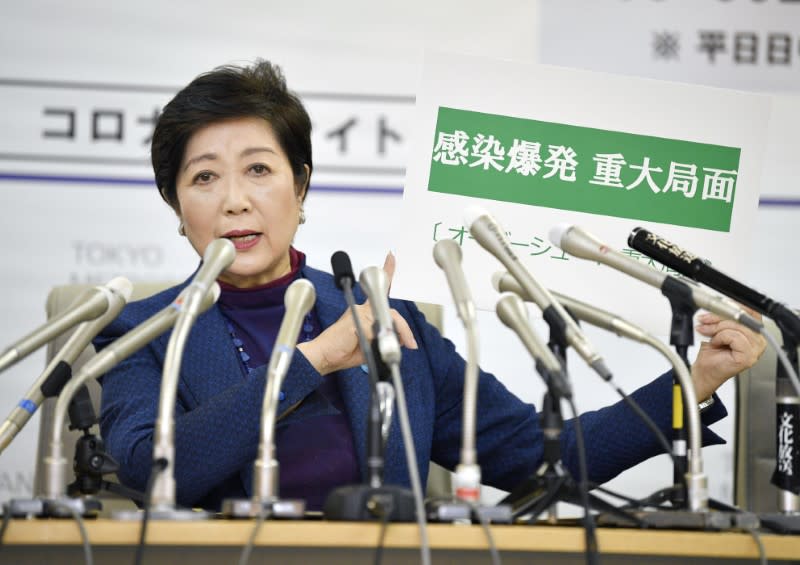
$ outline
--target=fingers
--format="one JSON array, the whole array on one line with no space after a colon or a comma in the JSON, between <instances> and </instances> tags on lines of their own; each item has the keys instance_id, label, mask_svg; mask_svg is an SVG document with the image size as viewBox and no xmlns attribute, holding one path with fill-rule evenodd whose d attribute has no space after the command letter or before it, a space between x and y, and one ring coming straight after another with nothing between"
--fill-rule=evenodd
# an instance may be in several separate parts
<instances>
[{"instance_id":1,"label":"fingers","mask_svg":"<svg viewBox=\"0 0 800 565\"><path fill-rule=\"evenodd\" d=\"M710 341L700 345L719 350L727 350L740 361L743 365L750 366L756 362L766 348L766 342L763 337L735 322L728 320L723 320L717 323L709 325L708 328L698 328L698 332L710 337Z\"/></svg>"},{"instance_id":2,"label":"fingers","mask_svg":"<svg viewBox=\"0 0 800 565\"><path fill-rule=\"evenodd\" d=\"M390 251L387 255L384 262L383 269L387 276L387 296L391 286L392 280L395 272L396 264L396 260L394 254Z\"/></svg>"},{"instance_id":3,"label":"fingers","mask_svg":"<svg viewBox=\"0 0 800 565\"><path fill-rule=\"evenodd\" d=\"M407 321L393 307L390 312L400 344L410 349L418 349L418 345L411 329ZM368 340L373 338L373 329L372 327L374 319L369 303L365 302L357 307L362 327Z\"/></svg>"},{"instance_id":4,"label":"fingers","mask_svg":"<svg viewBox=\"0 0 800 565\"><path fill-rule=\"evenodd\" d=\"M412 331L406 320L395 310L390 310L401 345L411 349L418 349L418 345L415 339Z\"/></svg>"}]
</instances>

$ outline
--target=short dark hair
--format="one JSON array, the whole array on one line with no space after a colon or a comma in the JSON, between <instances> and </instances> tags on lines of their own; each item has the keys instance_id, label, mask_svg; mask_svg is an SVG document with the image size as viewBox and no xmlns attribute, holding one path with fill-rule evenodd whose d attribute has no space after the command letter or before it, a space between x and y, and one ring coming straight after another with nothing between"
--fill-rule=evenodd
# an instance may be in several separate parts
<instances>
[{"instance_id":1,"label":"short dark hair","mask_svg":"<svg viewBox=\"0 0 800 565\"><path fill-rule=\"evenodd\" d=\"M162 197L174 210L178 208L176 185L177 174L189 139L197 130L211 123L227 119L243 117L261 117L270 124L291 165L297 187L307 188L312 170L311 123L308 113L297 95L287 89L284 75L279 67L263 60L257 60L253 65L244 67L229 65L218 67L197 77L177 94L164 108L156 124L151 143L151 159L157 186ZM305 164L310 169L307 178Z\"/></svg>"}]
</instances>

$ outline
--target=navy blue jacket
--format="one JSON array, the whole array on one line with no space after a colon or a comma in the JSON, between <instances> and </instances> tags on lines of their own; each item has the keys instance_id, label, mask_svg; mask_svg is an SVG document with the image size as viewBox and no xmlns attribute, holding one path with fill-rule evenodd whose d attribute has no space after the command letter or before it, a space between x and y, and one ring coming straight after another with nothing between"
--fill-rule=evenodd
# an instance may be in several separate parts
<instances>
[{"instance_id":1,"label":"navy blue jacket","mask_svg":"<svg viewBox=\"0 0 800 565\"><path fill-rule=\"evenodd\" d=\"M265 366L247 378L219 308L215 305L199 317L189 336L182 365L175 412L175 474L178 504L217 509L224 498L249 496L260 433L260 417L265 387ZM424 483L431 460L453 470L459 459L465 362L452 344L426 321L413 302L392 300L391 305L408 321L420 349L403 351L401 370L421 479ZM121 465L118 475L123 484L143 491L150 473L162 369L169 331L109 371L102 379L101 433L109 452ZM542 458L543 439L536 408L520 400L492 375L481 371L478 395L477 448L483 483L509 491L538 468ZM367 376L359 366L323 378L297 350L283 386L284 397L279 406L279 427L335 409L315 389L327 378L337 378L350 423L362 476L366 476L365 448L369 385ZM627 406L620 402L603 409L582 414L590 478L601 483L661 451L652 434ZM189 281L141 301L132 302L94 342L98 350L171 303ZM346 302L329 274L305 266L301 274L313 284L317 294L316 313L323 329L330 326L347 310ZM666 373L631 395L668 435L671 427L671 373ZM387 444L385 478L388 484L410 485L399 425L394 421ZM562 458L568 469L577 477L575 434L569 421L562 436ZM727 415L719 401L702 418L706 425ZM721 443L721 439L704 426L704 444Z\"/></svg>"}]
</instances>

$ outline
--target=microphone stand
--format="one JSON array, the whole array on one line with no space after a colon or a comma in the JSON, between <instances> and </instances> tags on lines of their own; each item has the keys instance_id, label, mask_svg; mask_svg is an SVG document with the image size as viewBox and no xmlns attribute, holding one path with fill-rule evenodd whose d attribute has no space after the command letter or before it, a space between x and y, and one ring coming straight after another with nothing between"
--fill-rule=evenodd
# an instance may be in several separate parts
<instances>
[{"instance_id":1,"label":"microphone stand","mask_svg":"<svg viewBox=\"0 0 800 565\"><path fill-rule=\"evenodd\" d=\"M349 308L353 316L360 347L367 363L370 382L370 393L367 429L367 476L364 484L347 485L334 489L328 496L324 505L324 517L329 520L362 521L382 520L400 522L413 522L415 518L415 510L413 494L409 489L394 485L384 485L384 450L385 440L382 433L382 418L378 390L379 382L391 387L391 373L378 352L376 336L369 344L364 336L355 308L355 300L352 289L352 280L348 277L341 277L342 289ZM373 334L377 335L377 327Z\"/></svg>"},{"instance_id":2,"label":"microphone stand","mask_svg":"<svg viewBox=\"0 0 800 565\"><path fill-rule=\"evenodd\" d=\"M583 500L579 486L562 464L560 439L563 428L563 416L561 410L561 400L572 396L563 374L556 375L537 360L536 367L537 371L543 378L547 387L542 404L542 415L541 419L544 439L543 461L538 470L516 487L499 503L512 505L512 515L515 519L527 515L527 523L534 523L541 513L548 509L548 522L553 523L557 521L556 503L560 501L582 506ZM565 368L567 343L564 331L564 324L560 317L554 315L550 308L542 313L550 328L550 336L548 345ZM590 508L613 515L624 523L641 527L643 523L641 519L591 493L587 493Z\"/></svg>"},{"instance_id":3,"label":"microphone stand","mask_svg":"<svg viewBox=\"0 0 800 565\"><path fill-rule=\"evenodd\" d=\"M781 472L781 449L784 437L800 438L800 402L782 363L778 363L776 374L776 468L770 481L778 490L778 513L762 513L758 515L763 525L779 533L800 534L800 497L791 490L791 478L785 471ZM795 333L779 320L775 320L783 337L783 348L792 366L798 371L798 341ZM790 459L786 462L794 473L800 472L800 456L797 446L790 447L784 456Z\"/></svg>"},{"instance_id":4,"label":"microphone stand","mask_svg":"<svg viewBox=\"0 0 800 565\"><path fill-rule=\"evenodd\" d=\"M689 370L691 366L688 359L688 349L694 342L693 317L697 310L689 288L685 283L680 283L670 278L666 278L662 287L662 294L669 300L672 311L670 335L670 344L674 346L677 354L683 361ZM687 431L683 424L686 419L686 409L684 405L679 382L676 375L673 375L673 399L672 442L674 463L673 468L673 486L661 491L676 509L687 509L687 494L686 473L688 468L687 455Z\"/></svg>"}]
</instances>

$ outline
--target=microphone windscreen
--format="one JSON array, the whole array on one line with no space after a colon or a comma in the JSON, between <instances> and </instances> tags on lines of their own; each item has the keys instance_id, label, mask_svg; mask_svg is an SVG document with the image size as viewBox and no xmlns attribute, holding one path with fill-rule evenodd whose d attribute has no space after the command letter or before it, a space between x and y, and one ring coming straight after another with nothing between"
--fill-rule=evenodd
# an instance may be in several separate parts
<instances>
[{"instance_id":1,"label":"microphone windscreen","mask_svg":"<svg viewBox=\"0 0 800 565\"><path fill-rule=\"evenodd\" d=\"M549 232L549 238L550 242L561 248L564 235L572 228L572 225L567 223L559 223L551 228Z\"/></svg>"},{"instance_id":2,"label":"microphone windscreen","mask_svg":"<svg viewBox=\"0 0 800 565\"><path fill-rule=\"evenodd\" d=\"M492 285L495 290L499 292L503 292L501 289L501 283L504 276L508 273L505 271L496 271L491 278Z\"/></svg>"},{"instance_id":3,"label":"microphone windscreen","mask_svg":"<svg viewBox=\"0 0 800 565\"><path fill-rule=\"evenodd\" d=\"M350 259L347 253L343 251L336 251L331 258L331 264L335 285L341 290L343 290L343 282L346 278L351 281L351 287L355 279Z\"/></svg>"},{"instance_id":4,"label":"microphone windscreen","mask_svg":"<svg viewBox=\"0 0 800 565\"><path fill-rule=\"evenodd\" d=\"M114 278L106 284L107 286L124 298L125 302L129 300L133 291L133 285L128 278L120 276Z\"/></svg>"},{"instance_id":5,"label":"microphone windscreen","mask_svg":"<svg viewBox=\"0 0 800 565\"><path fill-rule=\"evenodd\" d=\"M473 205L466 208L464 212L464 223L468 230L472 225L478 218L488 214L481 206Z\"/></svg>"}]
</instances>

